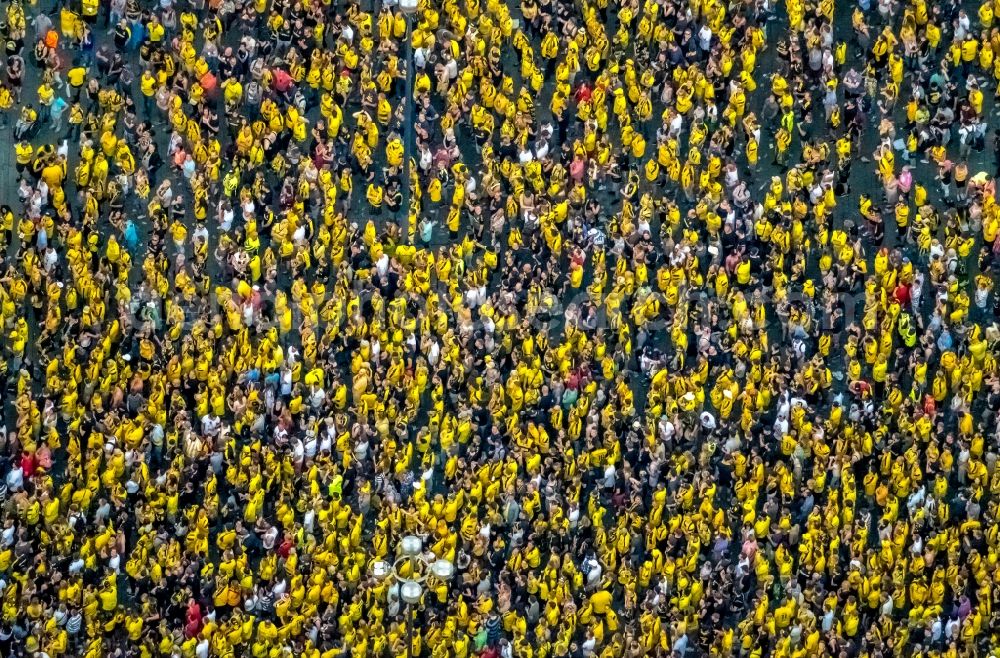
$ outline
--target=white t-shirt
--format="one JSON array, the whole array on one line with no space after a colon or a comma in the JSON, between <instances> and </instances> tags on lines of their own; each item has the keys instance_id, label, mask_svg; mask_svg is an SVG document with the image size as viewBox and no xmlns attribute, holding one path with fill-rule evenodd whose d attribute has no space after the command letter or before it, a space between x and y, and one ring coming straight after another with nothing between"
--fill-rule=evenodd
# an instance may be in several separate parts
<instances>
[{"instance_id":1,"label":"white t-shirt","mask_svg":"<svg viewBox=\"0 0 1000 658\"><path fill-rule=\"evenodd\" d=\"M20 466L15 466L8 474L6 478L6 483L8 490L12 493L19 492L23 487L23 471Z\"/></svg>"}]
</instances>

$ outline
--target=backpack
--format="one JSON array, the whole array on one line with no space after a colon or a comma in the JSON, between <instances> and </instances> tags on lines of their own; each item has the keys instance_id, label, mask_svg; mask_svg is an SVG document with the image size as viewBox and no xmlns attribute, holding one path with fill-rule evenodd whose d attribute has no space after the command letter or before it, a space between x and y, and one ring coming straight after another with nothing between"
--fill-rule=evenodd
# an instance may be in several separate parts
<instances>
[{"instance_id":1,"label":"backpack","mask_svg":"<svg viewBox=\"0 0 1000 658\"><path fill-rule=\"evenodd\" d=\"M254 80L249 83L246 90L246 100L249 105L258 105L261 101L261 87L258 82Z\"/></svg>"},{"instance_id":2,"label":"backpack","mask_svg":"<svg viewBox=\"0 0 1000 658\"><path fill-rule=\"evenodd\" d=\"M132 85L134 80L134 76L130 66L126 65L122 69L119 78L119 83L125 88L126 88Z\"/></svg>"}]
</instances>

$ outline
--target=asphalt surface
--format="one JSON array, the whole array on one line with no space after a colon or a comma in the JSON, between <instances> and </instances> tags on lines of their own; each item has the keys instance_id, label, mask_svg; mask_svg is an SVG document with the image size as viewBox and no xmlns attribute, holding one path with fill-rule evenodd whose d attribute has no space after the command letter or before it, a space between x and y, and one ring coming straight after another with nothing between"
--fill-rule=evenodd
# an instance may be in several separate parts
<instances>
[{"instance_id":1,"label":"asphalt surface","mask_svg":"<svg viewBox=\"0 0 1000 658\"><path fill-rule=\"evenodd\" d=\"M839 201L834 223L856 216L859 196L863 193L879 198L882 189L871 174L873 167L858 163L851 172L850 191ZM0 150L0 202L17 207L17 176L13 166L13 138L8 127L0 136L6 144ZM855 4L848 2L836 3L835 34L836 40L848 40L848 65L864 60L860 50L852 40L851 14ZM776 41L786 34L785 17L779 12L767 25L768 46L758 61L757 72L777 71ZM782 169L773 165L773 141L765 139L754 178L762 187L774 175L781 175ZM468 125L459 124L456 131L463 159L474 173L481 157ZM25 48L26 71L23 100L38 106L37 90L41 71L31 62L29 41ZM135 49L126 53L126 60L133 73L132 96L136 101L140 119L144 119L138 80L143 70ZM980 170L994 172L990 148L980 153L973 152L969 158L970 175ZM757 91L748 94L748 107L759 115L770 88L769 80L759 80ZM540 122L551 121L548 108L553 86L545 85L538 96L536 106ZM935 192L933 167L918 166L913 167L914 180L927 184L933 200ZM49 125L43 125L32 140L34 146L60 143L62 135L54 134ZM157 113L153 119L158 143L165 153L170 134L164 118ZM175 191L186 191L187 186L178 172L165 163L160 171L160 181L166 175L173 181ZM904 125L905 100L908 96L908 83L904 84L892 118L898 127ZM877 130L865 130L860 152L869 158L878 143ZM362 208L365 201L365 186L360 175L355 181L352 208ZM112 36L104 26L94 31L96 47L114 47ZM504 60L505 71L519 81L519 70L515 55L508 51ZM238 29L224 33L223 46L236 47L242 34ZM53 6L42 0L37 7L45 8L58 28L59 0ZM448 243L448 234L438 223L432 246ZM656 124L649 122L644 125L647 142L655 145ZM985 113L996 117L994 94L986 93ZM78 148L70 143L70 168L76 167L79 157ZM608 34L613 33L617 24L616 11L609 11ZM894 231L887 221L886 246L895 246ZM795 162L801 148L800 139L793 140L791 162ZM63 49L61 53L65 70L73 56L73 50ZM317 106L307 115L313 125L320 114ZM974 14L976 5L967 1L961 4L970 14ZM814 108L821 109L819 90L814 90ZM345 118L361 107L357 105L344 107ZM376 152L376 168L384 164L384 154ZM382 213L378 223L383 224L392 220L388 213ZM210 220L207 224L212 238L218 232ZM664 110L654 99L654 117ZM402 84L398 84L400 95L393 101L402 105ZM613 193L603 194L606 203L613 203ZM143 232L146 227L140 215L137 227ZM995 83L986 82L984 90L995 90ZM347 6L342 0L333 2L338 9ZM878 15L873 11L869 16L875 26ZM219 137L225 146L227 139L224 129ZM187 217L188 228L193 228L193 221ZM70 193L75 193L74 185L69 181ZM28 6L29 21L34 10ZM220 99L218 110L224 120ZM17 118L12 109L11 124ZM737 152L742 154L742 139ZM29 37L34 30L29 24ZM515 16L519 10L512 6Z\"/></svg>"},{"instance_id":2,"label":"asphalt surface","mask_svg":"<svg viewBox=\"0 0 1000 658\"><path fill-rule=\"evenodd\" d=\"M833 217L833 227L843 226L846 220L860 225L857 209L860 196L865 193L877 201L882 198L882 187L873 175L875 164L867 161L878 144L877 118L872 114L859 149L863 159L852 167L848 192L839 199ZM0 133L0 202L19 209L17 194L18 180L14 165L12 128L8 127ZM133 75L132 93L140 119L152 120L158 146L165 155L170 134L166 119L155 109L156 117L144 117L138 81L143 69L135 49L124 54ZM766 26L768 48L758 58L757 74L780 70L776 43L786 35L787 21L783 11L777 11ZM854 41L851 16L856 4L838 1L835 6L835 40L848 42L847 65L864 62L864 55ZM768 138L765 124L757 171L743 171L753 181L754 197L760 198L772 175L783 176L783 169L773 164L773 140ZM480 152L470 126L460 122L455 129L463 160L475 174ZM27 38L24 56L26 71L22 101L38 105L37 89L41 73L30 57L31 40ZM914 181L926 185L932 202L939 199L935 165L915 162L913 168ZM905 255L915 252L915 246L899 243L890 207L883 208L885 232L884 246L899 247ZM180 173L165 161L152 188L165 177L171 178L174 191L190 199L190 189ZM47 11L58 30L60 1L40 0L39 6L26 8L29 38L34 32L30 18L38 11ZM994 172L992 148L979 153L973 151L968 159L970 176L980 171ZM771 87L769 78L758 80L758 89L748 95L748 109L760 114ZM538 122L553 122L548 109L553 87L547 83L536 99ZM911 73L907 74L892 119L897 126L905 125L905 100L909 97ZM95 48L115 48L103 11L95 32ZM360 174L355 177L351 207L357 211L366 208L366 182ZM31 141L36 148L42 144L59 144L63 137L52 130L50 124L44 124ZM613 215L620 202L615 187L591 193ZM438 216L430 246L437 247L451 242L442 215ZM985 81L985 113L994 120L998 113L994 97L995 83ZM519 64L511 49L506 49L503 64L505 72L520 82ZM214 249L218 235L213 206L209 207L209 251ZM133 216L142 243L148 238L149 225L141 211ZM236 48L243 33L236 29L224 33L220 52L226 45ZM646 378L635 372L631 379L640 401L645 392ZM646 122L643 132L648 144L655 145L656 122ZM617 28L617 12L613 6L608 12L607 33L612 35ZM69 171L79 163L79 145L70 143ZM362 108L356 100L344 107L345 125L349 126L352 113ZM648 340L667 348L669 340L663 331L653 333ZM769 331L772 341L782 339L779 321L772 319ZM555 314L548 330L554 334L562 330L562 314ZM821 90L813 89L814 113L822 115ZM797 136L793 141L790 162L796 163L802 144ZM386 211L375 220L379 229L395 219ZM64 48L61 53L65 68L72 62L74 51ZM384 164L384 153L378 148L374 153L376 170ZM67 181L67 196L73 197L77 192L71 174ZM868 14L874 34L879 28L877 11ZM961 6L974 17L977 5L966 0ZM210 257L208 267L213 280L218 273L216 261ZM279 285L291 284L287 271L279 271ZM316 106L307 115L312 126L320 115ZM740 134L736 150L742 168L743 139ZM229 137L224 125L219 137L224 149ZM105 219L98 224L105 236L112 229ZM133 282L138 285L142 269L135 267L132 272ZM190 212L184 219L190 233L195 225ZM656 98L652 115L659 116L663 108ZM403 104L401 80L394 103ZM816 259L808 263L812 275L819 271ZM609 127L610 138L618 137L614 120ZM684 212L691 206L680 197L676 199ZM334 7L340 11L348 5L341 0L335 0ZM877 250L868 249L869 270ZM518 16L519 6L509 1L513 15ZM17 234L8 253L17 253ZM217 108L221 120L225 120L221 99ZM832 355L831 366L838 366L839 353ZM970 262L970 278L976 275L975 262ZM577 128L571 121L570 140ZM11 110L10 125L16 120L16 113ZM654 214L653 234L659 231ZM34 359L34 348L29 347L29 358ZM897 152L897 169L903 161ZM266 234L261 236L264 245L269 238ZM992 144L992 131L986 142Z\"/></svg>"},{"instance_id":3,"label":"asphalt surface","mask_svg":"<svg viewBox=\"0 0 1000 658\"><path fill-rule=\"evenodd\" d=\"M852 171L849 192L839 199L834 219L834 226L842 226L849 220L857 223L858 200L863 193L879 199L883 190L872 175L873 163L857 162ZM12 130L8 128L0 134L0 202L18 208L17 178L14 166ZM768 47L758 64L757 71L775 71L778 65L775 44L785 29L784 19L778 16L768 24ZM467 126L458 126L458 135L463 158L473 171L477 170L478 150ZM851 39L850 16L854 6L846 1L837 4L835 22L838 39ZM781 169L770 164L774 153L761 149L759 168L754 178L757 187L766 185L771 176L782 174ZM934 179L934 166L917 162L914 168L914 180L926 184L933 200L940 197ZM970 175L980 171L994 172L993 153L988 148L980 153L973 152L969 159ZM38 70L26 55L25 101L37 103ZM886 237L885 246L900 246L905 253L912 253L915 248L899 242L891 212L885 214ZM758 90L750 95L748 106L759 115L770 86L768 81L758 80ZM44 125L32 141L36 147L45 143L58 143L62 138ZM869 159L878 142L876 131L868 129L859 151ZM173 179L175 190L190 196L182 177L165 163L160 172ZM541 120L547 120L551 86L546 86L536 101ZM892 118L897 125L903 125L905 100L909 86L905 83ZM139 98L138 79L141 73L136 52L127 54L135 80L132 90L134 98ZM355 180L353 208L365 208L365 186L360 177ZM158 144L165 154L169 135L161 117L155 117ZM985 111L995 124L997 113L993 93L986 93ZM112 45L112 37L103 29L94 31L98 47ZM431 243L435 245L446 244L449 240L446 229L439 225ZM517 62L510 55L503 63L508 71L518 79ZM598 196L608 208L613 208L616 201L613 190ZM149 227L140 215L136 217L141 241L147 237ZM237 30L224 36L224 45L236 46L241 35ZM856 45L850 44L848 63L863 59ZM76 145L70 145L70 171L76 166L79 157ZM646 124L645 136L650 144L655 143L655 124ZM216 222L209 220L207 224L212 247L217 236ZM632 383L641 390L646 382L642 376L635 376ZM791 160L795 161L801 147L797 138L794 143ZM771 326L772 339L780 338L780 329L776 323ZM549 328L554 332L561 328L560 318L556 317ZM616 16L611 12L609 33L613 32ZM343 109L346 117L359 108L349 106ZM650 337L654 341L667 340L660 332ZM973 3L962 4L971 15L975 9ZM874 250L868 250L869 267L876 256ZM814 107L821 107L818 89L814 99ZM319 112L315 108L308 117L314 122ZM69 182L68 196L75 194L75 187ZM133 276L141 277L140 268L133 268ZM214 260L210 259L210 273L215 274ZM187 217L188 228L193 231L193 221ZM654 104L654 116L663 110ZM51 12L57 22L58 8ZM102 225L104 232L110 228L105 221ZM818 265L811 261L810 266L814 272ZM15 243L8 253L17 253ZM382 221L392 221L384 213ZM737 150L742 153L742 142ZM288 283L286 278L278 283Z\"/></svg>"}]
</instances>

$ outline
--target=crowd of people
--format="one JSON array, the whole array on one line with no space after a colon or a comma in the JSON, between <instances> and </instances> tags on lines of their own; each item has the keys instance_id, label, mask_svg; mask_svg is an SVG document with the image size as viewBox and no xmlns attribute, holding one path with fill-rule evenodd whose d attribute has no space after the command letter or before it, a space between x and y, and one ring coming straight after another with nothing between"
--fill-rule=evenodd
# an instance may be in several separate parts
<instances>
[{"instance_id":1,"label":"crowd of people","mask_svg":"<svg viewBox=\"0 0 1000 658\"><path fill-rule=\"evenodd\" d=\"M1000 252L994 100L1000 92L1000 1L859 0L422 0L409 20L394 0L3 0L0 16L0 141L10 164L0 210L0 481L0 657L594 658L688 657L975 658L1000 655L1000 450L1000 300L994 290ZM372 563L395 558L402 536L421 536L427 558L452 561L454 578L430 577L411 619L392 579L377 578ZM413 47L412 149L405 148L407 49Z\"/></svg>"}]
</instances>

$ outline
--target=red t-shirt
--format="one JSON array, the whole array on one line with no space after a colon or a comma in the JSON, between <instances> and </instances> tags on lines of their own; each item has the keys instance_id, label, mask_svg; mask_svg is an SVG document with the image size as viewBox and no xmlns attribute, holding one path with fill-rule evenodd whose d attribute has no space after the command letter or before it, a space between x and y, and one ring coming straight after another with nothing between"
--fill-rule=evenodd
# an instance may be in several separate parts
<instances>
[{"instance_id":1,"label":"red t-shirt","mask_svg":"<svg viewBox=\"0 0 1000 658\"><path fill-rule=\"evenodd\" d=\"M21 466L24 478L29 478L33 476L36 466L36 460L32 454L24 454L21 459Z\"/></svg>"},{"instance_id":2,"label":"red t-shirt","mask_svg":"<svg viewBox=\"0 0 1000 658\"><path fill-rule=\"evenodd\" d=\"M911 298L910 287L901 283L894 291L894 297L900 304L900 305L908 307L911 302Z\"/></svg>"},{"instance_id":3,"label":"red t-shirt","mask_svg":"<svg viewBox=\"0 0 1000 658\"><path fill-rule=\"evenodd\" d=\"M200 631L202 627L202 617L200 607L197 603L193 603L188 607L186 615L187 621L185 628L185 635L189 638L196 636Z\"/></svg>"},{"instance_id":4,"label":"red t-shirt","mask_svg":"<svg viewBox=\"0 0 1000 658\"><path fill-rule=\"evenodd\" d=\"M281 69L274 70L273 79L273 83L275 88L280 91L283 92L287 91L291 86L292 80L288 73Z\"/></svg>"}]
</instances>

